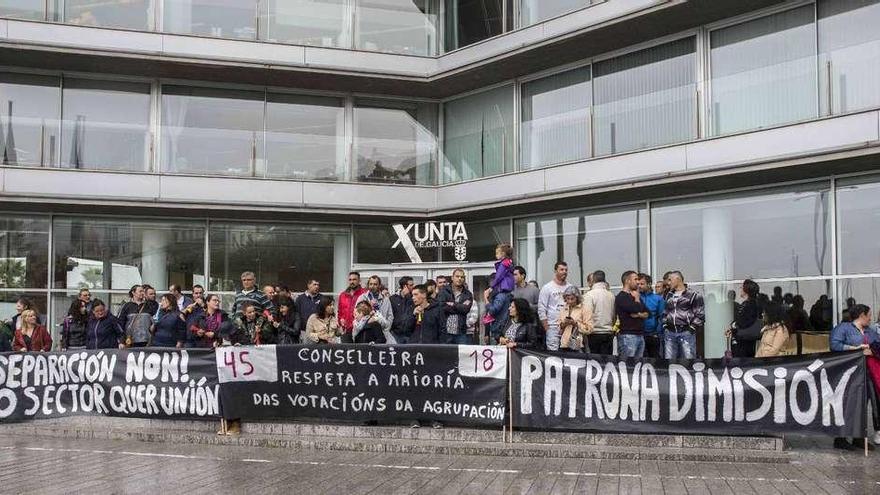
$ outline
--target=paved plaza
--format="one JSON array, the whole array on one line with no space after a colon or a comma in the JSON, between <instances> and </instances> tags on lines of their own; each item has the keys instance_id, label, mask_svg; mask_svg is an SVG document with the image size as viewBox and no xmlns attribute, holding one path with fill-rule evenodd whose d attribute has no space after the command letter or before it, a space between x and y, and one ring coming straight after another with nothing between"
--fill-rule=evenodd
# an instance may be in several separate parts
<instances>
[{"instance_id":1,"label":"paved plaza","mask_svg":"<svg viewBox=\"0 0 880 495\"><path fill-rule=\"evenodd\" d=\"M608 460L384 454L332 451L295 451L286 449L191 445L102 440L78 440L6 436L0 440L0 493L269 493L398 494L469 493L580 494L584 493L745 494L797 494L880 493L880 471L877 467L878 453L867 458L857 453L808 453L789 464L769 464Z\"/></svg>"}]
</instances>

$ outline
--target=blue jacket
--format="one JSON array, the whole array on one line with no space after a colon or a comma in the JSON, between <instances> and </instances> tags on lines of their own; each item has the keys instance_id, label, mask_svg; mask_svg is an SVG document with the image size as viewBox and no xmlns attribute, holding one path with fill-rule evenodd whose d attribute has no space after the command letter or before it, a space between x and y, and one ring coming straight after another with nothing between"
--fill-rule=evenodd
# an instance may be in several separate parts
<instances>
[{"instance_id":1,"label":"blue jacket","mask_svg":"<svg viewBox=\"0 0 880 495\"><path fill-rule=\"evenodd\" d=\"M91 316L86 327L86 348L90 350L103 349L115 349L124 339L125 334L117 318L108 313L107 316L99 320Z\"/></svg>"},{"instance_id":2,"label":"blue jacket","mask_svg":"<svg viewBox=\"0 0 880 495\"><path fill-rule=\"evenodd\" d=\"M867 336L867 343L872 344L877 343L880 338L876 332L874 332L869 328L865 330L864 336L852 322L842 322L831 331L830 338L830 349L834 352L840 352L848 350L843 346L859 346L865 343L865 336Z\"/></svg>"},{"instance_id":3,"label":"blue jacket","mask_svg":"<svg viewBox=\"0 0 880 495\"><path fill-rule=\"evenodd\" d=\"M185 323L180 317L180 313L175 309L171 311L164 311L160 310L155 328L152 342L152 346L159 347L176 347L177 343L186 341L186 332Z\"/></svg>"},{"instance_id":4,"label":"blue jacket","mask_svg":"<svg viewBox=\"0 0 880 495\"><path fill-rule=\"evenodd\" d=\"M651 291L647 293L642 293L641 300L649 312L649 316L644 322L644 333L647 335L662 334L662 327L660 321L665 310L666 302L662 296Z\"/></svg>"}]
</instances>

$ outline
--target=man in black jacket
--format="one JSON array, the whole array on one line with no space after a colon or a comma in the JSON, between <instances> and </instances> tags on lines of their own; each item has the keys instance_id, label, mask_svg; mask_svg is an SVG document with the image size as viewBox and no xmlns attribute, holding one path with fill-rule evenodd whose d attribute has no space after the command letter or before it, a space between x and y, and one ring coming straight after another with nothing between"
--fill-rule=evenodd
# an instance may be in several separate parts
<instances>
[{"instance_id":1,"label":"man in black jacket","mask_svg":"<svg viewBox=\"0 0 880 495\"><path fill-rule=\"evenodd\" d=\"M634 357L639 358L643 357L645 345L644 340L644 321L649 315L648 309L642 301L638 288L638 274L633 271L626 271L621 278L623 288L615 298L615 311L619 321L620 329L618 337L618 356L623 357Z\"/></svg>"},{"instance_id":2,"label":"man in black jacket","mask_svg":"<svg viewBox=\"0 0 880 495\"><path fill-rule=\"evenodd\" d=\"M389 297L389 300L392 307L393 318L391 327L391 331L397 341L398 344L405 344L409 342L410 334L406 333L406 324L408 317L412 314L414 307L412 297L412 292L414 285L413 277L408 276L403 276L398 280L399 288L399 292Z\"/></svg>"},{"instance_id":3,"label":"man in black jacket","mask_svg":"<svg viewBox=\"0 0 880 495\"><path fill-rule=\"evenodd\" d=\"M441 343L450 344L465 345L469 343L467 332L467 317L473 303L473 294L465 286L465 271L459 268L453 271L451 283L443 286L438 295L437 301L442 304L445 315L445 324L441 332Z\"/></svg>"},{"instance_id":4,"label":"man in black jacket","mask_svg":"<svg viewBox=\"0 0 880 495\"><path fill-rule=\"evenodd\" d=\"M428 301L428 288L424 285L418 285L413 288L412 297L414 307L406 322L406 332L411 335L409 343L414 344L438 344L441 333L445 328L446 316L442 305L436 301Z\"/></svg>"},{"instance_id":5,"label":"man in black jacket","mask_svg":"<svg viewBox=\"0 0 880 495\"><path fill-rule=\"evenodd\" d=\"M295 301L296 309L303 323L303 327L311 315L317 312L317 307L322 297L320 290L320 285L319 281L313 279L308 282L306 291L299 295Z\"/></svg>"}]
</instances>

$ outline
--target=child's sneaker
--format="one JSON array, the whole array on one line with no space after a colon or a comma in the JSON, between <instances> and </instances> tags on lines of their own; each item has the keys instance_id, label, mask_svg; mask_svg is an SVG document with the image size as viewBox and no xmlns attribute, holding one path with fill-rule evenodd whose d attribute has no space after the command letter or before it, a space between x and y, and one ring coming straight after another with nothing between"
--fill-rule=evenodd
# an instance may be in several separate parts
<instances>
[{"instance_id":1,"label":"child's sneaker","mask_svg":"<svg viewBox=\"0 0 880 495\"><path fill-rule=\"evenodd\" d=\"M482 322L484 325L488 325L494 322L495 318L490 314L483 315Z\"/></svg>"}]
</instances>

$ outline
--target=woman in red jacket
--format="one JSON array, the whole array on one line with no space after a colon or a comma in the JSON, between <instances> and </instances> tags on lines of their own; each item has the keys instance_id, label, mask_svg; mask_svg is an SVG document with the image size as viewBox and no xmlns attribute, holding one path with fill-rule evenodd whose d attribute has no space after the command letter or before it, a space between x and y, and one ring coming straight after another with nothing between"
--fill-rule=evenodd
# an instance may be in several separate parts
<instances>
[{"instance_id":1,"label":"woman in red jacket","mask_svg":"<svg viewBox=\"0 0 880 495\"><path fill-rule=\"evenodd\" d=\"M15 332L13 347L13 351L30 352L47 352L51 350L52 340L50 335L45 326L39 324L37 315L34 310L28 309L21 312L21 325Z\"/></svg>"}]
</instances>

